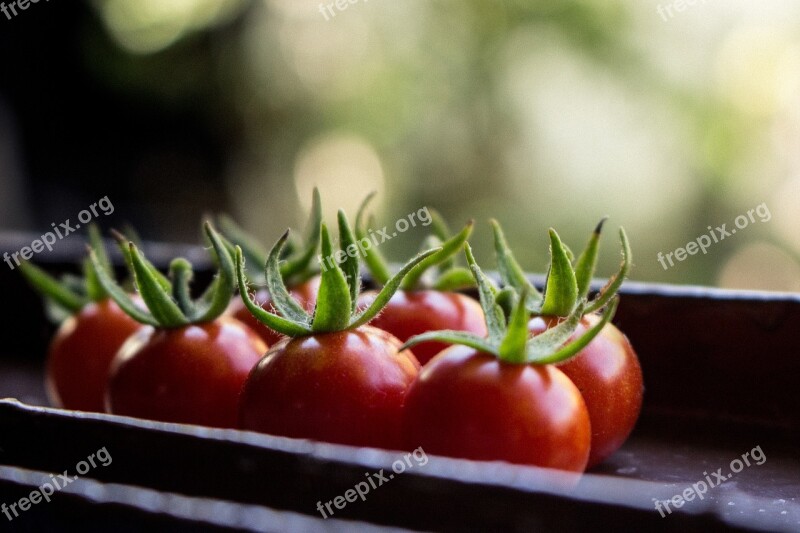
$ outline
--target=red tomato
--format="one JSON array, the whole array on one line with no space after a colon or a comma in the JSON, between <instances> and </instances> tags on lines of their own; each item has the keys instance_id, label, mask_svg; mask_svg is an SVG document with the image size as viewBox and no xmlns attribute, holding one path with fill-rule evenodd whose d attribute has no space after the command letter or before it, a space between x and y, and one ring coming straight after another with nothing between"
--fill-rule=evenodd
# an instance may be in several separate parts
<instances>
[{"instance_id":1,"label":"red tomato","mask_svg":"<svg viewBox=\"0 0 800 533\"><path fill-rule=\"evenodd\" d=\"M479 303L471 298L459 293L430 290L402 291L396 292L381 313L369 324L389 332L404 342L413 336L430 331L439 330L452 330L467 331L482 336L488 335L483 312ZM450 344L430 341L414 346L414 353L420 363L424 365L437 354L447 348ZM362 294L359 299L359 307L364 308L371 304L377 294L374 290Z\"/></svg>"},{"instance_id":2,"label":"red tomato","mask_svg":"<svg viewBox=\"0 0 800 533\"><path fill-rule=\"evenodd\" d=\"M387 332L368 326L355 329L282 340L269 351L253 370L243 389L240 404L240 428L283 436L313 439L336 443L397 449L401 448L400 422L403 402L409 385L417 375L420 365L409 349L398 353L401 342Z\"/></svg>"},{"instance_id":3,"label":"red tomato","mask_svg":"<svg viewBox=\"0 0 800 533\"><path fill-rule=\"evenodd\" d=\"M589 454L591 434L587 409L578 389L560 370L551 365L512 364L465 346L456 345L449 348L433 359L422 370L407 394L404 421L406 447L415 448L420 446L428 453L477 460L499 460L579 472L584 470Z\"/></svg>"},{"instance_id":4,"label":"red tomato","mask_svg":"<svg viewBox=\"0 0 800 533\"><path fill-rule=\"evenodd\" d=\"M242 386L250 371L267 349L266 344L251 330L239 321L229 317L222 317L211 322L171 329L142 328L121 347L112 364L105 404L107 411L116 414L161 421L231 428L236 426L238 399Z\"/></svg>"},{"instance_id":5,"label":"red tomato","mask_svg":"<svg viewBox=\"0 0 800 533\"><path fill-rule=\"evenodd\" d=\"M67 409L97 412L104 412L103 398L106 388L110 364L114 356L126 339L143 326L126 314L110 299L88 304L61 324L50 344L46 366L46 389L49 400L53 406Z\"/></svg>"},{"instance_id":6,"label":"red tomato","mask_svg":"<svg viewBox=\"0 0 800 533\"><path fill-rule=\"evenodd\" d=\"M255 332L270 346L281 340L284 336L270 329L255 318L245 306L241 298L235 297L232 301L226 313L246 324ZM290 289L290 295L298 301L305 309L310 311L314 308L321 279L320 276L315 276L305 282ZM265 289L259 289L254 298L265 310L272 311L270 293Z\"/></svg>"},{"instance_id":7,"label":"red tomato","mask_svg":"<svg viewBox=\"0 0 800 533\"><path fill-rule=\"evenodd\" d=\"M641 409L643 393L643 379L638 359L628 339L610 322L601 331L577 356L557 365L575 384L580 391L586 403L591 421L592 441L588 467L598 464L620 448L631 432L638 418ZM538 334L557 323L558 318L552 317L541 318L537 317L528 322L531 333ZM597 323L599 316L592 314L582 319L572 338L576 338Z\"/></svg>"}]
</instances>

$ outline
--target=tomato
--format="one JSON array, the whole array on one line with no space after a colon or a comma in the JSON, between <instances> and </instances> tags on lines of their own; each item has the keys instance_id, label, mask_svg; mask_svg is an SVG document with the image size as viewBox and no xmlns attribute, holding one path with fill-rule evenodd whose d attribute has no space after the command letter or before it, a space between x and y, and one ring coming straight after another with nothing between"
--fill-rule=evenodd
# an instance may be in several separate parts
<instances>
[{"instance_id":1,"label":"tomato","mask_svg":"<svg viewBox=\"0 0 800 533\"><path fill-rule=\"evenodd\" d=\"M395 293L385 308L370 324L391 333L404 342L413 336L430 331L443 330L454 330L471 332L484 337L487 333L483 312L479 303L473 299L460 293L431 290L401 291ZM429 341L414 346L414 353L422 365L450 345L441 342ZM359 307L364 308L374 300L376 292L370 291L362 294L359 300Z\"/></svg>"},{"instance_id":2,"label":"tomato","mask_svg":"<svg viewBox=\"0 0 800 533\"><path fill-rule=\"evenodd\" d=\"M611 455L622 446L634 427L641 409L643 393L643 380L639 361L627 337L609 322L592 341L574 357L558 364L558 368L571 379L580 391L586 403L591 423L592 439L588 467L598 464ZM529 329L535 336L559 322L557 317L535 317L529 323ZM599 321L599 315L591 314L583 317L572 338L576 338Z\"/></svg>"},{"instance_id":3,"label":"tomato","mask_svg":"<svg viewBox=\"0 0 800 533\"><path fill-rule=\"evenodd\" d=\"M270 346L281 340L284 336L272 330L256 319L245 306L241 298L234 298L225 314L235 318L246 324L254 331ZM321 278L317 275L303 283L293 287L289 291L290 295L296 299L306 310L312 310L315 305ZM256 292L254 299L260 304L263 309L268 310L273 306L269 292L265 289L261 289Z\"/></svg>"},{"instance_id":4,"label":"tomato","mask_svg":"<svg viewBox=\"0 0 800 533\"><path fill-rule=\"evenodd\" d=\"M285 339L274 345L252 371L243 389L240 404L240 428L289 437L316 439L334 443L400 449L402 444L400 426L403 405L408 387L417 375L420 365L409 349L399 353L400 341L385 331L369 326L362 326L354 329Z\"/></svg>"},{"instance_id":5,"label":"tomato","mask_svg":"<svg viewBox=\"0 0 800 533\"><path fill-rule=\"evenodd\" d=\"M122 346L112 362L105 404L107 411L114 414L170 422L194 424L226 428L236 428L239 393L248 374L267 348L263 340L244 324L230 317L220 317L213 321L169 329L143 327Z\"/></svg>"},{"instance_id":6,"label":"tomato","mask_svg":"<svg viewBox=\"0 0 800 533\"><path fill-rule=\"evenodd\" d=\"M112 359L125 340L143 326L125 314L110 298L89 303L61 324L50 344L46 366L46 389L49 401L55 407L82 411L103 412L105 404L103 400Z\"/></svg>"},{"instance_id":7,"label":"tomato","mask_svg":"<svg viewBox=\"0 0 800 533\"><path fill-rule=\"evenodd\" d=\"M428 453L475 460L496 460L580 472L585 468L589 455L591 433L588 413L583 398L573 383L553 365L516 364L503 361L493 354L484 353L466 346L454 345L435 357L422 370L407 394L404 418L405 448L422 447Z\"/></svg>"}]
</instances>

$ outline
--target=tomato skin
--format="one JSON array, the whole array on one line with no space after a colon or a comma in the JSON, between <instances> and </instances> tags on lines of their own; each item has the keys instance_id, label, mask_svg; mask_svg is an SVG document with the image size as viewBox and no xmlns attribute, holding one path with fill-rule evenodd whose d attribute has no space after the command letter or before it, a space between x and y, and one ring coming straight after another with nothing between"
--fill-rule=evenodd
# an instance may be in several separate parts
<instances>
[{"instance_id":1,"label":"tomato skin","mask_svg":"<svg viewBox=\"0 0 800 533\"><path fill-rule=\"evenodd\" d=\"M225 314L231 316L244 323L255 332L270 346L281 340L285 336L270 329L255 318L245 306L241 298L237 297L232 300ZM289 289L290 294L306 309L310 311L314 308L321 279L320 276L314 276L305 282ZM261 303L261 307L269 311L273 311L269 292L265 289L259 289L255 295L255 301Z\"/></svg>"},{"instance_id":2,"label":"tomato skin","mask_svg":"<svg viewBox=\"0 0 800 533\"><path fill-rule=\"evenodd\" d=\"M626 336L609 322L592 341L575 357L557 365L576 385L585 400L591 421L592 435L591 451L587 468L599 464L621 447L633 429L640 413L643 397L643 378L638 358ZM555 325L559 320L555 317L533 318L529 323L529 330L536 335ZM572 337L580 336L600 320L599 316L592 314L584 317Z\"/></svg>"},{"instance_id":3,"label":"tomato skin","mask_svg":"<svg viewBox=\"0 0 800 533\"><path fill-rule=\"evenodd\" d=\"M357 329L282 340L269 351L253 370L243 389L240 404L240 428L289 437L305 438L350 445L400 449L402 445L400 427L403 404L408 387L417 375L420 365L409 349L398 353L401 342L387 332L368 326L362 326Z\"/></svg>"},{"instance_id":4,"label":"tomato skin","mask_svg":"<svg viewBox=\"0 0 800 533\"><path fill-rule=\"evenodd\" d=\"M160 421L193 424L225 428L236 428L238 400L242 385L250 371L267 349L266 344L251 330L239 321L229 317L221 317L215 321L173 329L142 328L122 346L112 362L105 406L110 413Z\"/></svg>"},{"instance_id":5,"label":"tomato skin","mask_svg":"<svg viewBox=\"0 0 800 533\"><path fill-rule=\"evenodd\" d=\"M588 460L591 434L588 412L579 391L563 373L552 365L520 365L503 362L496 357L465 346L455 345L442 352L425 366L410 389L406 401L404 428L407 448L422 447L428 453L475 460L498 460L578 472L582 472Z\"/></svg>"},{"instance_id":6,"label":"tomato skin","mask_svg":"<svg viewBox=\"0 0 800 533\"><path fill-rule=\"evenodd\" d=\"M430 290L408 291L401 291L396 292L381 313L369 324L389 332L404 342L413 336L430 331L447 329L471 332L481 336L488 335L483 312L479 303L470 297L459 293ZM424 365L436 355L447 348L450 344L430 341L416 345L413 350L420 363ZM373 302L377 294L374 290L362 294L359 300L359 307L363 309Z\"/></svg>"},{"instance_id":7,"label":"tomato skin","mask_svg":"<svg viewBox=\"0 0 800 533\"><path fill-rule=\"evenodd\" d=\"M143 326L128 316L110 298L89 304L63 322L50 343L46 365L46 388L48 399L53 406L66 409L95 412L104 412L104 398L110 365L117 351L127 338Z\"/></svg>"}]
</instances>

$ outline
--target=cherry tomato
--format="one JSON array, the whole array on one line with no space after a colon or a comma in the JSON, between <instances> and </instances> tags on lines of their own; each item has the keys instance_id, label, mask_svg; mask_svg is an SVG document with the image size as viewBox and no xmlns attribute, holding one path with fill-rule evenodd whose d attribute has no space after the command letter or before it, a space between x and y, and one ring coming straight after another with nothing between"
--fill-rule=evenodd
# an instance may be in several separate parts
<instances>
[{"instance_id":1,"label":"cherry tomato","mask_svg":"<svg viewBox=\"0 0 800 533\"><path fill-rule=\"evenodd\" d=\"M238 320L228 317L221 317L211 322L170 329L143 327L121 347L112 364L105 404L107 411L116 414L169 422L186 423L234 429L237 419L238 397L247 375L268 348L263 340Z\"/></svg>"},{"instance_id":2,"label":"cherry tomato","mask_svg":"<svg viewBox=\"0 0 800 533\"><path fill-rule=\"evenodd\" d=\"M428 453L477 460L499 460L579 472L584 471L589 455L591 433L588 414L584 401L575 385L556 366L507 363L492 355L465 346L455 345L442 352L426 365L410 388L407 396L404 418L405 444L407 448L422 447Z\"/></svg>"},{"instance_id":3,"label":"cherry tomato","mask_svg":"<svg viewBox=\"0 0 800 533\"><path fill-rule=\"evenodd\" d=\"M283 340L273 346L253 370L243 389L240 404L240 428L289 437L313 439L336 443L397 449L402 446L400 424L403 403L408 387L417 375L420 365L409 349L398 353L401 342L385 331L369 326L363 326L355 329Z\"/></svg>"},{"instance_id":4,"label":"cherry tomato","mask_svg":"<svg viewBox=\"0 0 800 533\"><path fill-rule=\"evenodd\" d=\"M234 298L231 303L226 313L246 324L255 332L271 347L285 336L270 329L254 317L244 305L241 298ZM318 276L314 276L305 282L290 289L290 295L296 299L306 310L313 310L316 300L321 278ZM264 288L256 292L255 299L265 310L271 310L271 298L269 292Z\"/></svg>"},{"instance_id":5,"label":"cherry tomato","mask_svg":"<svg viewBox=\"0 0 800 533\"><path fill-rule=\"evenodd\" d=\"M67 409L96 412L104 412L104 398L110 365L114 356L126 339L143 326L128 316L110 299L89 303L61 324L50 344L46 366L46 389L49 401L53 406Z\"/></svg>"},{"instance_id":6,"label":"cherry tomato","mask_svg":"<svg viewBox=\"0 0 800 533\"><path fill-rule=\"evenodd\" d=\"M479 303L473 299L460 293L429 290L405 291L397 291L382 312L369 323L373 326L384 330L394 335L404 342L413 336L430 331L441 330L455 330L471 332L484 337L487 333L483 312ZM419 344L414 347L414 354L423 365L440 352L447 348L449 344L432 341ZM376 292L370 291L362 294L359 300L359 306L364 309L374 300Z\"/></svg>"},{"instance_id":7,"label":"cherry tomato","mask_svg":"<svg viewBox=\"0 0 800 533\"><path fill-rule=\"evenodd\" d=\"M576 384L585 400L591 421L592 441L588 467L598 464L620 448L631 432L638 418L641 409L643 393L643 380L639 361L627 337L609 322L592 341L574 357L556 366ZM556 324L559 319L552 317L536 317L529 322L529 329L535 336ZM572 338L576 338L597 323L599 316L592 314L583 317Z\"/></svg>"}]
</instances>

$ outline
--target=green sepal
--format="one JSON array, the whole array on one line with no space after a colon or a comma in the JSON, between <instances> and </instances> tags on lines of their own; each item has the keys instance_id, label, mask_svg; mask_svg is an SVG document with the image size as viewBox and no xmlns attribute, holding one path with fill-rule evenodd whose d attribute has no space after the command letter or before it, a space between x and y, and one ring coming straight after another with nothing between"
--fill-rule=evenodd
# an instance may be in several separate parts
<instances>
[{"instance_id":1,"label":"green sepal","mask_svg":"<svg viewBox=\"0 0 800 533\"><path fill-rule=\"evenodd\" d=\"M430 268L450 258L460 250L471 234L475 222L470 220L459 233L442 243L440 251L435 254L429 256L415 267L404 280L401 287L404 290L412 290L418 288L420 277Z\"/></svg>"},{"instance_id":2,"label":"green sepal","mask_svg":"<svg viewBox=\"0 0 800 533\"><path fill-rule=\"evenodd\" d=\"M551 259L545 285L544 298L540 313L549 316L567 316L574 310L578 297L578 287L575 273L568 255L559 236L554 229L550 228L549 233L551 242L550 247Z\"/></svg>"},{"instance_id":3,"label":"green sepal","mask_svg":"<svg viewBox=\"0 0 800 533\"><path fill-rule=\"evenodd\" d=\"M526 297L526 291L523 291L509 318L508 323L507 330L497 350L499 358L503 360L514 363L524 362L526 358L526 346L528 342L529 334L528 329L529 313L525 305Z\"/></svg>"},{"instance_id":4,"label":"green sepal","mask_svg":"<svg viewBox=\"0 0 800 533\"><path fill-rule=\"evenodd\" d=\"M493 354L496 350L496 345L492 343L487 339L468 332L453 330L440 330L427 332L411 337L402 345L398 351L401 351L421 343L431 341L453 344L464 345L486 353Z\"/></svg>"},{"instance_id":5,"label":"green sepal","mask_svg":"<svg viewBox=\"0 0 800 533\"><path fill-rule=\"evenodd\" d=\"M209 288L209 292L205 293L196 301L192 303L193 313L190 317L191 322L196 323L210 322L222 315L228 307L236 285L234 262L220 235L213 229L210 223L206 222L203 226L207 236L212 245L213 258L218 270L217 274Z\"/></svg>"},{"instance_id":6,"label":"green sepal","mask_svg":"<svg viewBox=\"0 0 800 533\"><path fill-rule=\"evenodd\" d=\"M478 287L479 298L485 317L489 339L493 342L500 342L506 331L506 319L502 308L496 302L495 295L497 290L489 279L485 275L476 262L469 243L464 243L464 249L467 262Z\"/></svg>"},{"instance_id":7,"label":"green sepal","mask_svg":"<svg viewBox=\"0 0 800 533\"><path fill-rule=\"evenodd\" d=\"M83 268L86 293L90 300L95 301L99 301L108 297L107 293L97 279L92 262L87 257L83 262ZM88 227L89 246L96 251L99 263L113 278L113 269L109 260L103 240L99 229L96 223L91 223Z\"/></svg>"},{"instance_id":8,"label":"green sepal","mask_svg":"<svg viewBox=\"0 0 800 533\"><path fill-rule=\"evenodd\" d=\"M244 269L245 261L242 250L239 246L236 246L235 255L236 270L238 283L240 290L239 292L244 304L250 312L257 320L273 330L288 336L304 336L312 333L310 327L306 324L298 323L262 309L260 305L254 301L248 290L248 284Z\"/></svg>"},{"instance_id":9,"label":"green sepal","mask_svg":"<svg viewBox=\"0 0 800 533\"><path fill-rule=\"evenodd\" d=\"M344 261L340 265L349 286L350 300L351 304L349 314L352 315L356 309L358 296L361 289L361 283L359 261L359 248L354 235L347 220L344 210L338 210L338 220L340 240L340 250L345 253Z\"/></svg>"},{"instance_id":10,"label":"green sepal","mask_svg":"<svg viewBox=\"0 0 800 533\"><path fill-rule=\"evenodd\" d=\"M490 222L493 231L495 251L499 274L504 285L510 286L518 292L526 291L528 295L527 302L528 308L531 310L540 308L542 299L542 295L534 285L530 282L519 264L514 257L513 253L508 245L501 227L497 220L491 218Z\"/></svg>"},{"instance_id":11,"label":"green sepal","mask_svg":"<svg viewBox=\"0 0 800 533\"><path fill-rule=\"evenodd\" d=\"M384 285L391 277L391 273L387 262L375 245L363 248L363 257L372 278L376 285ZM355 225L355 233L358 240L369 239L367 228L368 225L365 219L367 206L377 193L373 191L369 193L362 203L357 213Z\"/></svg>"},{"instance_id":12,"label":"green sepal","mask_svg":"<svg viewBox=\"0 0 800 533\"><path fill-rule=\"evenodd\" d=\"M254 265L265 266L267 260L268 252L255 237L247 232L235 222L233 218L225 214L221 214L216 217L217 223L228 247L233 255L237 245L241 247L247 264ZM259 273L253 276L260 285L264 284L263 274Z\"/></svg>"},{"instance_id":13,"label":"green sepal","mask_svg":"<svg viewBox=\"0 0 800 533\"><path fill-rule=\"evenodd\" d=\"M272 248L267 259L265 271L266 287L272 299L272 304L281 316L296 322L309 325L311 321L310 317L303 307L293 299L289 293L282 275L280 271L280 258L289 234L288 229L278 240Z\"/></svg>"},{"instance_id":14,"label":"green sepal","mask_svg":"<svg viewBox=\"0 0 800 533\"><path fill-rule=\"evenodd\" d=\"M547 355L537 357L537 353L529 353L528 361L537 364L556 364L564 361L576 355L592 341L610 321L613 317L618 306L619 298L615 297L602 315L600 320L596 324L577 339L563 346L558 350Z\"/></svg>"},{"instance_id":15,"label":"green sepal","mask_svg":"<svg viewBox=\"0 0 800 533\"><path fill-rule=\"evenodd\" d=\"M600 238L603 226L608 217L606 216L601 219L594 230L586 246L579 257L575 266L575 275L578 288L578 299L586 298L589 292L592 279L594 274L598 256Z\"/></svg>"},{"instance_id":16,"label":"green sepal","mask_svg":"<svg viewBox=\"0 0 800 533\"><path fill-rule=\"evenodd\" d=\"M169 276L172 281L173 287L173 295L180 309L184 316L189 317L194 316L194 306L191 299L190 288L190 283L193 277L191 266L187 260L183 258L176 258L171 263L169 269Z\"/></svg>"},{"instance_id":17,"label":"green sepal","mask_svg":"<svg viewBox=\"0 0 800 533\"><path fill-rule=\"evenodd\" d=\"M98 261L94 250L90 250L89 257L93 264L98 280L109 295L122 310L137 321L143 324L159 327L159 323L151 313L142 309L135 304L131 298L104 270Z\"/></svg>"},{"instance_id":18,"label":"green sepal","mask_svg":"<svg viewBox=\"0 0 800 533\"><path fill-rule=\"evenodd\" d=\"M134 271L130 245L132 242L138 249L138 245L134 241L128 240L126 236L116 230L112 229L111 234L117 242L119 249L130 273ZM172 285L169 279L164 275L150 263L146 261L146 263L151 271L151 275L156 279L163 290L169 293L172 293Z\"/></svg>"},{"instance_id":19,"label":"green sepal","mask_svg":"<svg viewBox=\"0 0 800 533\"><path fill-rule=\"evenodd\" d=\"M366 324L376 316L385 306L400 287L406 275L421 262L432 255L438 253L441 249L435 248L419 254L406 263L398 272L385 283L371 304L365 309L356 315L349 327L351 329Z\"/></svg>"},{"instance_id":20,"label":"green sepal","mask_svg":"<svg viewBox=\"0 0 800 533\"><path fill-rule=\"evenodd\" d=\"M281 274L287 282L294 282L301 283L314 275L318 272L309 268L316 251L320 244L322 216L322 210L319 190L315 186L312 195L312 205L307 227L307 236L301 252L295 258L293 254L287 258L285 262L281 264ZM298 279L291 279L298 276Z\"/></svg>"},{"instance_id":21,"label":"green sepal","mask_svg":"<svg viewBox=\"0 0 800 533\"><path fill-rule=\"evenodd\" d=\"M33 288L54 304L71 314L77 313L90 301L88 298L69 288L66 284L61 282L40 268L31 263L23 261L18 267L21 273Z\"/></svg>"},{"instance_id":22,"label":"green sepal","mask_svg":"<svg viewBox=\"0 0 800 533\"><path fill-rule=\"evenodd\" d=\"M316 306L311 326L313 332L325 332L340 331L348 328L353 305L348 279L337 261L333 260L332 265L322 271ZM322 257L332 257L334 252L329 234L326 225L322 223Z\"/></svg>"},{"instance_id":23,"label":"green sepal","mask_svg":"<svg viewBox=\"0 0 800 533\"><path fill-rule=\"evenodd\" d=\"M431 222L433 235L439 242L427 248L429 248L441 245L445 241L449 240L452 235L451 231L443 216L436 210L432 208L426 208L431 218ZM440 272L446 272L455 266L455 258L451 256L437 264Z\"/></svg>"},{"instance_id":24,"label":"green sepal","mask_svg":"<svg viewBox=\"0 0 800 533\"><path fill-rule=\"evenodd\" d=\"M464 290L475 286L475 281L469 269L462 267L452 267L437 277L432 286L433 290L444 292Z\"/></svg>"},{"instance_id":25,"label":"green sepal","mask_svg":"<svg viewBox=\"0 0 800 533\"><path fill-rule=\"evenodd\" d=\"M587 313L592 312L606 305L610 299L614 297L620 288L630 269L632 260L632 254L629 241L624 228L620 227L619 232L623 256L619 271L609 279L605 286L601 289L598 295L587 307Z\"/></svg>"},{"instance_id":26,"label":"green sepal","mask_svg":"<svg viewBox=\"0 0 800 533\"><path fill-rule=\"evenodd\" d=\"M585 308L585 301L581 301L565 319L555 326L530 339L528 343L527 352L527 356L529 360L536 360L547 356L552 353L565 343L574 332L583 317Z\"/></svg>"},{"instance_id":27,"label":"green sepal","mask_svg":"<svg viewBox=\"0 0 800 533\"><path fill-rule=\"evenodd\" d=\"M134 276L139 293L152 315L161 327L168 328L174 328L183 326L189 323L189 319L159 282L156 276L152 275L153 265L144 258L133 243L129 243Z\"/></svg>"}]
</instances>

